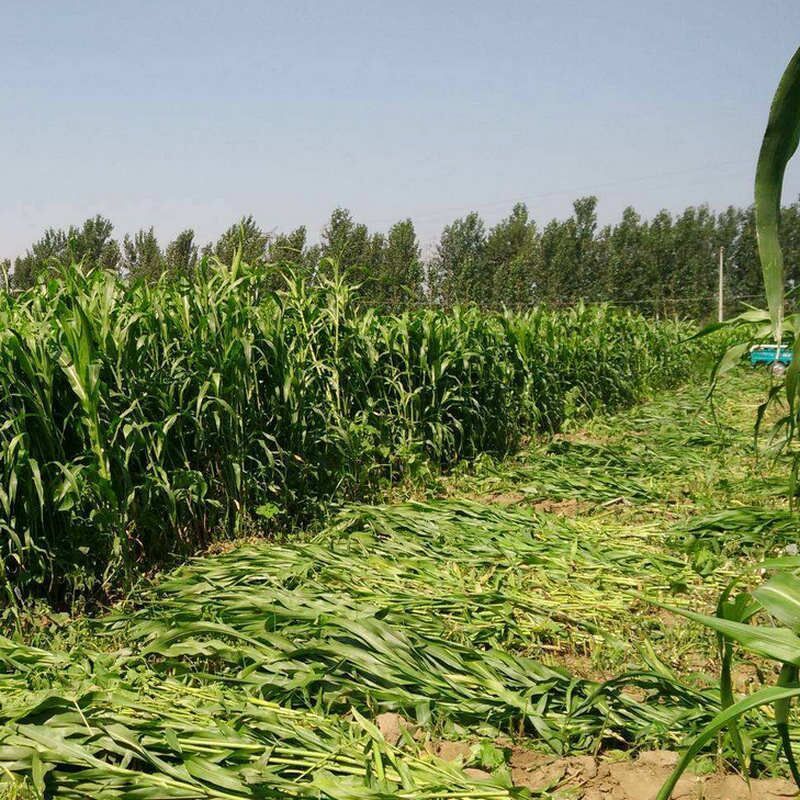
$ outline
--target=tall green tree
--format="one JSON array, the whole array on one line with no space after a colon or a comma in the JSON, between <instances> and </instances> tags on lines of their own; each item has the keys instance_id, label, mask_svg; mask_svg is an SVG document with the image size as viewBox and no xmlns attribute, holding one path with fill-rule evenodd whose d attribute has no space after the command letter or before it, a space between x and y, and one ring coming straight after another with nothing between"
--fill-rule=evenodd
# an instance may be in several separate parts
<instances>
[{"instance_id":1,"label":"tall green tree","mask_svg":"<svg viewBox=\"0 0 800 800\"><path fill-rule=\"evenodd\" d=\"M599 299L597 289L603 284L598 279L598 267L599 263L596 237L597 223L597 197L593 196L576 199L573 204L574 214L572 218L574 222L571 230L574 236L575 292L578 299L595 300Z\"/></svg>"},{"instance_id":2,"label":"tall green tree","mask_svg":"<svg viewBox=\"0 0 800 800\"><path fill-rule=\"evenodd\" d=\"M67 235L66 231L49 228L44 233L40 239L33 243L24 256L17 257L14 264L13 283L16 288L26 288L33 285L39 275L52 270L65 262L68 256Z\"/></svg>"},{"instance_id":3,"label":"tall green tree","mask_svg":"<svg viewBox=\"0 0 800 800\"><path fill-rule=\"evenodd\" d=\"M655 307L656 297L660 292L660 286L653 286L650 282L654 276L653 254L648 246L648 229L632 206L624 209L621 222L605 229L595 249L595 254L600 250L604 267L600 272L602 285L595 288L591 295L594 300L614 299L624 304L635 304L641 300L646 304L645 311ZM649 300L655 301L651 307Z\"/></svg>"},{"instance_id":4,"label":"tall green tree","mask_svg":"<svg viewBox=\"0 0 800 800\"><path fill-rule=\"evenodd\" d=\"M417 304L422 298L423 268L421 258L421 252L413 223L409 218L394 224L390 229L381 252L376 298L381 305L394 309L399 309L409 304Z\"/></svg>"},{"instance_id":5,"label":"tall green tree","mask_svg":"<svg viewBox=\"0 0 800 800\"><path fill-rule=\"evenodd\" d=\"M674 228L672 216L667 210L661 210L646 226L644 242L646 249L646 256L640 263L644 272L636 276L629 276L630 286L627 295L631 300L636 301L636 309L645 313L649 312L669 316L683 316L679 305L672 300L672 295L676 291L674 278L678 265L676 261L674 238ZM619 292L624 290L625 283L618 284ZM653 302L648 302L648 286ZM625 274L620 276L625 282Z\"/></svg>"},{"instance_id":6,"label":"tall green tree","mask_svg":"<svg viewBox=\"0 0 800 800\"><path fill-rule=\"evenodd\" d=\"M521 202L514 206L510 215L491 229L486 240L484 256L487 279L492 278L491 292L485 299L496 307L523 308L533 304L537 262L540 257L540 242L535 223L529 217L527 207Z\"/></svg>"},{"instance_id":7,"label":"tall green tree","mask_svg":"<svg viewBox=\"0 0 800 800\"><path fill-rule=\"evenodd\" d=\"M318 266L320 255L320 249L318 245L309 245L307 238L307 230L305 226L301 226L287 234L278 232L270 241L268 248L268 260L279 271L285 268L290 268L295 272L307 276L314 275Z\"/></svg>"},{"instance_id":8,"label":"tall green tree","mask_svg":"<svg viewBox=\"0 0 800 800\"><path fill-rule=\"evenodd\" d=\"M535 276L535 295L537 300L559 305L567 304L582 300L597 300L607 278L601 276L600 270L604 265L604 259L599 250L600 242L596 236L597 224L596 208L598 199L592 196L577 199L573 205L574 213L566 221L552 220L543 230L541 240L541 256Z\"/></svg>"},{"instance_id":9,"label":"tall green tree","mask_svg":"<svg viewBox=\"0 0 800 800\"><path fill-rule=\"evenodd\" d=\"M331 261L339 265L340 272L353 282L364 285L370 277L370 267L374 259L375 242L371 239L366 225L355 223L350 212L338 206L332 213L329 221L322 232L320 250L320 270L329 271Z\"/></svg>"},{"instance_id":10,"label":"tall green tree","mask_svg":"<svg viewBox=\"0 0 800 800\"><path fill-rule=\"evenodd\" d=\"M307 230L305 226L301 226L287 234L279 233L270 241L268 251L269 261L276 262L294 264L300 263L305 259L307 251Z\"/></svg>"},{"instance_id":11,"label":"tall green tree","mask_svg":"<svg viewBox=\"0 0 800 800\"><path fill-rule=\"evenodd\" d=\"M252 215L242 217L237 223L230 226L219 238L215 244L207 246L204 250L204 254L216 256L225 264L232 263L236 251L241 247L242 253L242 260L249 265L258 265L266 262L270 235L262 230Z\"/></svg>"},{"instance_id":12,"label":"tall green tree","mask_svg":"<svg viewBox=\"0 0 800 800\"><path fill-rule=\"evenodd\" d=\"M702 319L710 318L715 314L716 306L718 271L717 273L716 220L708 207L704 205L697 207L689 207L676 218L673 226L676 269L673 273L669 296L675 298L676 312L683 316L691 316Z\"/></svg>"},{"instance_id":13,"label":"tall green tree","mask_svg":"<svg viewBox=\"0 0 800 800\"><path fill-rule=\"evenodd\" d=\"M730 248L726 252L725 264L728 288L729 286L729 311L734 312L741 309L741 302L757 303L763 295L763 280L760 263L758 257L754 206L744 209L735 209L736 217L736 234Z\"/></svg>"},{"instance_id":14,"label":"tall green tree","mask_svg":"<svg viewBox=\"0 0 800 800\"><path fill-rule=\"evenodd\" d=\"M68 237L70 241L76 261L82 262L91 268L98 268L113 271L118 271L120 266L120 249L118 243L112 238L113 228L111 221L97 214L95 217L87 219L79 229L70 229Z\"/></svg>"},{"instance_id":15,"label":"tall green tree","mask_svg":"<svg viewBox=\"0 0 800 800\"><path fill-rule=\"evenodd\" d=\"M486 236L485 223L475 211L464 217L456 220L444 229L434 255L429 264L428 273L428 281L435 299L445 307L460 303L472 302L484 304L488 293L490 295L493 289L493 279L487 274L485 258Z\"/></svg>"},{"instance_id":16,"label":"tall green tree","mask_svg":"<svg viewBox=\"0 0 800 800\"><path fill-rule=\"evenodd\" d=\"M571 289L569 279L572 263L566 240L565 231L566 223L552 218L543 229L541 237L541 256L536 266L534 277L534 294L536 302L556 306L564 304L571 299Z\"/></svg>"},{"instance_id":17,"label":"tall green tree","mask_svg":"<svg viewBox=\"0 0 800 800\"><path fill-rule=\"evenodd\" d=\"M165 253L165 270L170 276L177 277L181 276L190 277L194 274L197 265L198 255L198 248L194 240L194 230L188 229L181 232L167 247Z\"/></svg>"},{"instance_id":18,"label":"tall green tree","mask_svg":"<svg viewBox=\"0 0 800 800\"><path fill-rule=\"evenodd\" d=\"M13 282L16 288L25 288L32 285L40 274L55 272L70 265L73 261L86 270L97 268L118 271L120 264L120 253L119 244L112 238L113 224L101 214L86 220L80 227L72 226L66 231L50 228L43 235L25 254L15 260Z\"/></svg>"},{"instance_id":19,"label":"tall green tree","mask_svg":"<svg viewBox=\"0 0 800 800\"><path fill-rule=\"evenodd\" d=\"M123 239L122 254L122 263L123 269L132 280L140 279L153 282L158 279L166 269L165 257L159 245L154 230L151 226L148 230L139 230L132 239L127 233Z\"/></svg>"}]
</instances>

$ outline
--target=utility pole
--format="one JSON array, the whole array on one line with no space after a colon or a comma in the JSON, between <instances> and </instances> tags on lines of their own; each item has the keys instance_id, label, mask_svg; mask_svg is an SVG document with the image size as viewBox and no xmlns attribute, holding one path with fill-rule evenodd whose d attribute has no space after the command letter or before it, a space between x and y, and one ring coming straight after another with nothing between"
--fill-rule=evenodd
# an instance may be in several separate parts
<instances>
[{"instance_id":1,"label":"utility pole","mask_svg":"<svg viewBox=\"0 0 800 800\"><path fill-rule=\"evenodd\" d=\"M724 285L724 275L723 271L724 259L724 247L720 245L719 252L718 283L718 322L723 322L724 314L724 301L723 297Z\"/></svg>"}]
</instances>

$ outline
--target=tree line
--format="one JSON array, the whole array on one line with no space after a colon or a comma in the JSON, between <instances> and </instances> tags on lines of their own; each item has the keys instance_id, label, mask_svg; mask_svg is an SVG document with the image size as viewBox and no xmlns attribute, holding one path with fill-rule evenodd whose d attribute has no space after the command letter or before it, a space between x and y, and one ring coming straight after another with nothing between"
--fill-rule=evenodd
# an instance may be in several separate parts
<instances>
[{"instance_id":1,"label":"tree line","mask_svg":"<svg viewBox=\"0 0 800 800\"><path fill-rule=\"evenodd\" d=\"M148 280L193 275L201 258L209 255L230 263L239 247L249 265L263 264L277 287L285 264L303 272L312 281L338 268L352 282L360 284L363 302L390 310L421 304L451 305L473 303L488 308L525 308L539 303L555 306L609 301L655 315L709 318L716 308L718 252L724 247L724 290L726 313L735 312L746 302L759 303L762 293L753 208L729 208L717 214L706 206L690 207L676 216L665 210L646 220L629 206L615 224L599 226L595 196L576 199L571 216L539 226L521 202L499 223L489 228L476 211L447 224L431 254L424 259L411 218L396 222L386 233L372 232L346 209L335 208L317 243L310 242L305 226L285 234L264 230L251 215L230 226L216 241L201 247L190 228L162 247L152 227L115 240L112 222L99 215L66 230L49 228L23 255L2 265L11 289L21 289L71 263L114 271L129 280ZM800 200L782 209L782 230L789 288L800 285Z\"/></svg>"}]
</instances>

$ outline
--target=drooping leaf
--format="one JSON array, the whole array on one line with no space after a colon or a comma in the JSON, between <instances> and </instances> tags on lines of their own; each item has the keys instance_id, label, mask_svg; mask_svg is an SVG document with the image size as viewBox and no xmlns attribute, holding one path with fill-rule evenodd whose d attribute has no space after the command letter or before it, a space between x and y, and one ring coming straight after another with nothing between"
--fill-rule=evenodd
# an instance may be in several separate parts
<instances>
[{"instance_id":1,"label":"drooping leaf","mask_svg":"<svg viewBox=\"0 0 800 800\"><path fill-rule=\"evenodd\" d=\"M758 159L755 183L755 204L758 245L767 298L775 340L780 342L782 338L783 304L784 292L783 257L779 238L780 206L785 169L800 141L800 47L786 67L773 99Z\"/></svg>"}]
</instances>

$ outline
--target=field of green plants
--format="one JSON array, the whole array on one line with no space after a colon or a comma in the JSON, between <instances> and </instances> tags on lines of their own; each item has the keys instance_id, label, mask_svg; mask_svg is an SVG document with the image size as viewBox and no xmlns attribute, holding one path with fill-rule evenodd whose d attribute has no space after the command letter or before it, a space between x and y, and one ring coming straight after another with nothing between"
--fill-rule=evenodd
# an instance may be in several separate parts
<instances>
[{"instance_id":1,"label":"field of green plants","mask_svg":"<svg viewBox=\"0 0 800 800\"><path fill-rule=\"evenodd\" d=\"M383 316L361 306L355 291L338 279L311 287L293 277L276 293L272 277L236 261L202 265L203 280L130 285L106 274L72 272L2 300L0 315L0 506L3 604L0 643L0 794L12 798L409 798L593 797L595 778L574 775L574 758L609 767L655 749L681 749L729 703L716 680L723 661L712 633L655 603L711 612L726 584L756 559L782 553L798 528L786 502L788 468L756 460L751 428L768 376L735 372L720 383L713 406L707 399L709 367L738 334L723 332L693 340L694 326L601 307L509 314L428 309ZM786 775L768 712L758 711L700 748L701 789L732 767L763 778ZM772 678L770 663L748 656L735 669L753 670L752 686Z\"/></svg>"},{"instance_id":2,"label":"field of green plants","mask_svg":"<svg viewBox=\"0 0 800 800\"><path fill-rule=\"evenodd\" d=\"M576 781L567 767L581 756L609 771L643 751L680 748L720 710L718 643L704 628L659 610L650 599L708 612L729 579L763 556L779 554L795 540L797 527L784 503L786 484L752 454L752 419L768 377L738 372L721 384L713 412L703 384L655 393L657 398L610 416L565 421L564 433L531 441L509 458L485 456L394 490L389 504L346 503L313 533L274 540L251 538L213 547L208 554L145 582L103 614L69 617L40 603L21 608L17 633L0 640L0 771L7 776L8 797L189 798L358 798L653 797L649 794L590 794L593 780ZM717 770L735 767L763 777L784 774L767 713L755 713L744 723L745 762L730 734L721 734L705 749L695 781L706 797L746 796L713 794ZM737 692L771 679L769 664L736 656ZM759 780L763 798L784 782ZM540 765L567 765L554 774Z\"/></svg>"},{"instance_id":3,"label":"field of green plants","mask_svg":"<svg viewBox=\"0 0 800 800\"><path fill-rule=\"evenodd\" d=\"M115 598L135 584L142 572L222 539L309 523L329 515L333 503L370 498L400 479L415 479L483 453L499 455L513 450L526 435L557 431L565 420L630 404L656 388L672 384L692 371L698 346L684 342L692 329L679 323L654 324L639 316L602 307L553 312L538 309L522 315L484 314L475 309L410 311L390 317L362 309L348 285L335 279L313 287L291 277L283 291L272 292L263 269L251 269L235 260L232 266L204 265L199 279L132 285L101 271L83 277L77 269L19 294L2 294L0 302L0 588L11 606L43 594L62 607L80 597Z\"/></svg>"}]
</instances>

